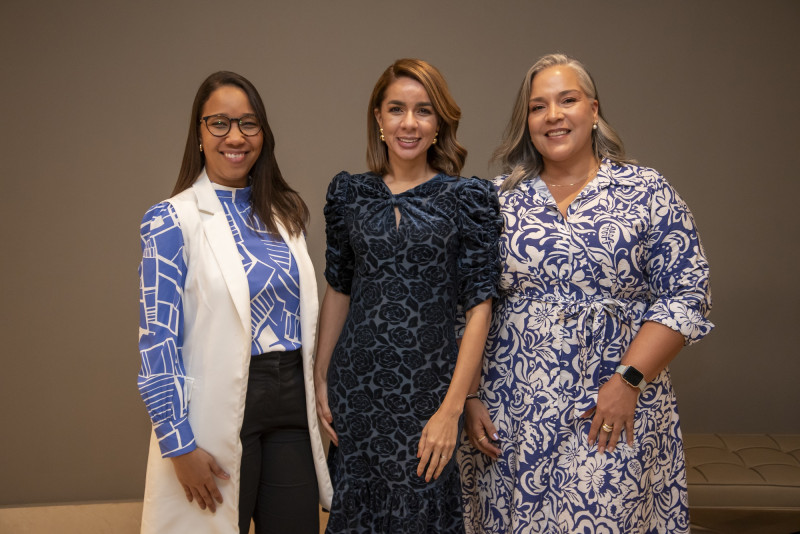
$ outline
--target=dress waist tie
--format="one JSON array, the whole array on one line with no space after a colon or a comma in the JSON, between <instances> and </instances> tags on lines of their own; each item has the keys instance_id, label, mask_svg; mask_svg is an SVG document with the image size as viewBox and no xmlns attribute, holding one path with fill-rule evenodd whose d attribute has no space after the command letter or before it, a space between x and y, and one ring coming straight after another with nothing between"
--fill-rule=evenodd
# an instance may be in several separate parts
<instances>
[{"instance_id":1,"label":"dress waist tie","mask_svg":"<svg viewBox=\"0 0 800 534\"><path fill-rule=\"evenodd\" d=\"M646 303L642 301L621 301L616 299L606 298L588 302L574 302L566 305L562 313L562 322L576 317L577 323L576 334L579 342L577 358L572 360L572 365L577 367L578 379L571 394L573 405L573 417L578 418L597 404L600 377L610 375L619 363L624 347L618 347L619 352L606 361L604 354L609 339L619 339L619 335L609 331L626 326L630 327L641 318L646 309Z\"/></svg>"},{"instance_id":2,"label":"dress waist tie","mask_svg":"<svg viewBox=\"0 0 800 534\"><path fill-rule=\"evenodd\" d=\"M626 347L620 345L615 356L605 361L603 356L607 346L606 340L621 339L621 334L607 331L617 328L632 328L640 322L648 307L647 302L642 300L630 300L626 301L610 298L582 301L547 300L524 292L515 291L503 295L508 299L522 299L560 308L559 314L562 330L565 322L573 318L577 319L576 335L579 343L577 357L568 359L564 365L572 365L571 371L578 375L573 388L568 394L573 404L573 417L578 418L596 405L601 374L606 367L605 375L610 376L618 364Z\"/></svg>"},{"instance_id":3,"label":"dress waist tie","mask_svg":"<svg viewBox=\"0 0 800 534\"><path fill-rule=\"evenodd\" d=\"M578 357L572 365L577 366L578 378L571 395L573 403L573 417L578 418L596 405L601 376L612 374L621 359L624 347L618 347L619 353L605 362L604 353L607 346L606 340L611 338L612 332L606 331L615 328L615 323L621 323L617 328L631 325L643 315L647 306L645 302L636 300L625 301L609 298L599 300L569 303L563 310L562 321L577 317Z\"/></svg>"}]
</instances>

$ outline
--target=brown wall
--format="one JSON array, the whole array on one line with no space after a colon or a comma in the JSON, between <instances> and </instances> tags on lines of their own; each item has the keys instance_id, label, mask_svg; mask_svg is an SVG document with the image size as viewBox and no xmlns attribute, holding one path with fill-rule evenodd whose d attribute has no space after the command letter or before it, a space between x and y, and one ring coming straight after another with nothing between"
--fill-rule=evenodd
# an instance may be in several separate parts
<instances>
[{"instance_id":1,"label":"brown wall","mask_svg":"<svg viewBox=\"0 0 800 534\"><path fill-rule=\"evenodd\" d=\"M138 223L147 207L169 195L179 166L193 94L203 77L216 69L236 70L256 83L266 103L283 172L310 204L313 216L308 243L321 276L324 244L321 210L328 181L339 169L364 170L366 101L379 73L397 57L418 56L442 69L464 114L460 137L470 151L465 173L490 177L487 161L500 136L525 69L544 52L563 51L581 58L596 76L606 116L617 126L633 156L663 172L693 207L711 263L717 329L705 342L682 353L673 367L686 432L800 432L798 274L798 183L800 164L800 39L796 30L800 9L798 1L675 1L669 2L476 0L383 2L348 0L333 2L221 2L206 0L155 2L27 2L8 0L0 6L2 66L0 140L2 187L2 300L0 390L0 504L138 498L142 493L149 424L136 389Z\"/></svg>"}]
</instances>

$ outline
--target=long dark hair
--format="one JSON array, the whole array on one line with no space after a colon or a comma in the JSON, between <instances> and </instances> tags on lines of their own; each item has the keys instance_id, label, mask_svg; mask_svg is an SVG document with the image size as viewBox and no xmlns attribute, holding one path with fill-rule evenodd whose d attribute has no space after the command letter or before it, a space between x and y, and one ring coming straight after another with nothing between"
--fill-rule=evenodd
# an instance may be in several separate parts
<instances>
[{"instance_id":1,"label":"long dark hair","mask_svg":"<svg viewBox=\"0 0 800 534\"><path fill-rule=\"evenodd\" d=\"M200 140L201 113L204 105L215 90L223 86L234 86L244 91L262 127L263 137L262 150L250 171L251 201L254 213L264 222L268 231L273 234L278 234L276 220L280 222L292 236L305 231L309 215L308 208L298 193L291 188L283 178L274 155L275 141L267 119L265 108L258 91L246 78L233 72L219 71L207 77L200 86L193 103L186 145L181 168L172 194L175 195L191 187L205 165L205 155L199 150Z\"/></svg>"}]
</instances>

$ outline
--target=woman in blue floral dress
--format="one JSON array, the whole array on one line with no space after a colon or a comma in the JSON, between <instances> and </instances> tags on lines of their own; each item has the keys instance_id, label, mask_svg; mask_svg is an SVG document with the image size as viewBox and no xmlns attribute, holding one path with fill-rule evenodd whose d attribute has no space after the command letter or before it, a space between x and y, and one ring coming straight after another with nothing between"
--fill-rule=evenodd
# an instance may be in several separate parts
<instances>
[{"instance_id":1,"label":"woman in blue floral dress","mask_svg":"<svg viewBox=\"0 0 800 534\"><path fill-rule=\"evenodd\" d=\"M326 277L329 285L323 301L315 373L319 416L334 445L329 455L334 494L327 532L376 534L455 533L464 532L459 474L453 458L460 430L463 407L468 392L476 387L499 273L498 239L501 226L496 194L490 182L458 177L467 153L455 138L460 114L439 71L421 60L403 59L390 66L378 80L368 107L368 159L372 173L359 174L339 173L329 185L325 210L327 238ZM457 305L466 310L466 330L459 349L453 332Z\"/></svg>"},{"instance_id":2,"label":"woman in blue floral dress","mask_svg":"<svg viewBox=\"0 0 800 534\"><path fill-rule=\"evenodd\" d=\"M504 263L500 299L495 300L479 399L466 401L466 441L460 454L467 532L518 533L686 533L689 529L685 466L677 406L667 366L683 345L697 341L711 330L707 264L689 208L657 171L632 164L624 155L621 141L602 116L594 82L582 64L561 54L541 58L526 75L503 143L496 153L506 173L496 179L505 226L499 245Z\"/></svg>"}]
</instances>

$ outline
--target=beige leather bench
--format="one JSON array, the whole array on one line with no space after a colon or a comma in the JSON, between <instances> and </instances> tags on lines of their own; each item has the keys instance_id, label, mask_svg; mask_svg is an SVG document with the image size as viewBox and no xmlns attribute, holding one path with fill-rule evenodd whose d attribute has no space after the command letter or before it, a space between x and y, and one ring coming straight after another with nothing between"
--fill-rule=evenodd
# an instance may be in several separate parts
<instances>
[{"instance_id":1,"label":"beige leather bench","mask_svg":"<svg viewBox=\"0 0 800 534\"><path fill-rule=\"evenodd\" d=\"M708 533L733 534L737 533L788 534L800 532L800 434L787 435L771 434L689 434L684 436L692 527L692 533Z\"/></svg>"}]
</instances>

